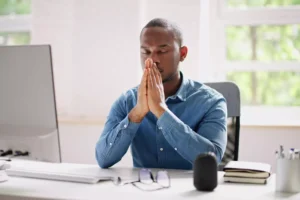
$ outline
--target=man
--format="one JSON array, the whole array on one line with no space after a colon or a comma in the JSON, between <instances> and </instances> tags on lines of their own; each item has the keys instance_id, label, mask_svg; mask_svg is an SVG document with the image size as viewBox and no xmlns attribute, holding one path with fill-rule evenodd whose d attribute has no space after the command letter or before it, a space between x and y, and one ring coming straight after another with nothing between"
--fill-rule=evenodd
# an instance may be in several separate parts
<instances>
[{"instance_id":1,"label":"man","mask_svg":"<svg viewBox=\"0 0 300 200\"><path fill-rule=\"evenodd\" d=\"M134 167L157 168L184 169L192 169L194 161L198 154L209 152L214 152L219 163L222 158L226 147L227 139L227 111L226 102L223 96L211 88L203 84L188 79L179 71L179 64L186 58L188 50L186 46L182 46L182 35L179 29L173 24L167 20L158 18L152 20L141 30L140 41L141 44L140 51L142 66L144 71L140 85L122 94L112 106L103 131L96 145L96 158L100 167L105 168L111 167L121 159L131 145Z\"/></svg>"}]
</instances>

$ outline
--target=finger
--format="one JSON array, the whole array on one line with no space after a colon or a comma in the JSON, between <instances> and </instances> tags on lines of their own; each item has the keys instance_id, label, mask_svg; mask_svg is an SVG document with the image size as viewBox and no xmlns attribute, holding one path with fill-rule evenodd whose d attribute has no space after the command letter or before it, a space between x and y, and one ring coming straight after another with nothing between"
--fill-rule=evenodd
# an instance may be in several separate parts
<instances>
[{"instance_id":1,"label":"finger","mask_svg":"<svg viewBox=\"0 0 300 200\"><path fill-rule=\"evenodd\" d=\"M152 68L153 62L153 60L151 58L147 58L149 59L149 66L147 67Z\"/></svg>"},{"instance_id":2,"label":"finger","mask_svg":"<svg viewBox=\"0 0 300 200\"><path fill-rule=\"evenodd\" d=\"M142 77L141 84L143 87L146 87L147 83L147 78L148 74L147 69L144 69L144 72Z\"/></svg>"},{"instance_id":3,"label":"finger","mask_svg":"<svg viewBox=\"0 0 300 200\"><path fill-rule=\"evenodd\" d=\"M155 68L155 64L153 64L151 70L151 74L153 82L153 84L154 86L158 84L157 76L156 73Z\"/></svg>"},{"instance_id":4,"label":"finger","mask_svg":"<svg viewBox=\"0 0 300 200\"><path fill-rule=\"evenodd\" d=\"M138 89L139 95L146 95L147 93L147 76L148 74L146 69L144 69L144 72L142 77L141 82Z\"/></svg>"},{"instance_id":5,"label":"finger","mask_svg":"<svg viewBox=\"0 0 300 200\"><path fill-rule=\"evenodd\" d=\"M151 72L152 68L148 68L150 69L146 69L148 70L147 75L148 73L147 80L148 85L147 85L149 89L152 89L153 87L153 79L151 75Z\"/></svg>"},{"instance_id":6,"label":"finger","mask_svg":"<svg viewBox=\"0 0 300 200\"><path fill-rule=\"evenodd\" d=\"M145 65L144 70L148 68L148 61L149 63L148 59L146 59L144 65L144 67Z\"/></svg>"},{"instance_id":7,"label":"finger","mask_svg":"<svg viewBox=\"0 0 300 200\"><path fill-rule=\"evenodd\" d=\"M161 75L158 69L156 64L154 62L154 69L157 83L160 84L162 83L162 80Z\"/></svg>"},{"instance_id":8,"label":"finger","mask_svg":"<svg viewBox=\"0 0 300 200\"><path fill-rule=\"evenodd\" d=\"M155 87L156 83L156 77L155 77L153 65L152 66L150 70L150 75L152 83L152 87Z\"/></svg>"},{"instance_id":9,"label":"finger","mask_svg":"<svg viewBox=\"0 0 300 200\"><path fill-rule=\"evenodd\" d=\"M145 67L146 69L150 67L150 61L151 63L150 58L149 58L147 59L146 59L145 63Z\"/></svg>"}]
</instances>

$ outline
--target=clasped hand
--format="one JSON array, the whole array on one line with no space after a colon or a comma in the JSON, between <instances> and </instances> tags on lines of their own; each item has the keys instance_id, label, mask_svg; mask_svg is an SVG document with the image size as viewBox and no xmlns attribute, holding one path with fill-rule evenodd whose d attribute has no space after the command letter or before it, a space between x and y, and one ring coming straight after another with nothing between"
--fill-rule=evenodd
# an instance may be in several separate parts
<instances>
[{"instance_id":1,"label":"clasped hand","mask_svg":"<svg viewBox=\"0 0 300 200\"><path fill-rule=\"evenodd\" d=\"M145 60L145 66L142 79L140 85L138 89L137 100L137 104L129 115L130 120L136 122L140 122L149 111L151 112L158 118L166 111L167 107L165 100L164 90L161 75L155 63L150 59Z\"/></svg>"}]
</instances>

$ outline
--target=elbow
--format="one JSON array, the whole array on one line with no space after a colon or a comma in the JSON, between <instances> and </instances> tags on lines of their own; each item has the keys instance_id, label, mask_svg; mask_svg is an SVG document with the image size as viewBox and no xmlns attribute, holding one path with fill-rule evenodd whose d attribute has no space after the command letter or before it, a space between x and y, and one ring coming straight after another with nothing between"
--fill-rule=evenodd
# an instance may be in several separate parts
<instances>
[{"instance_id":1,"label":"elbow","mask_svg":"<svg viewBox=\"0 0 300 200\"><path fill-rule=\"evenodd\" d=\"M224 133L224 136L222 140L217 142L214 142L213 145L214 152L216 156L218 164L221 164L222 162L223 157L224 157L227 146L227 137Z\"/></svg>"},{"instance_id":2,"label":"elbow","mask_svg":"<svg viewBox=\"0 0 300 200\"><path fill-rule=\"evenodd\" d=\"M214 145L214 152L216 156L217 162L219 165L222 161L223 156L224 154L224 150L223 152L222 148L218 147L219 146Z\"/></svg>"},{"instance_id":3,"label":"elbow","mask_svg":"<svg viewBox=\"0 0 300 200\"><path fill-rule=\"evenodd\" d=\"M216 159L217 157L217 163L220 164L221 164L222 158L223 157L219 154L220 155L217 155Z\"/></svg>"},{"instance_id":4,"label":"elbow","mask_svg":"<svg viewBox=\"0 0 300 200\"><path fill-rule=\"evenodd\" d=\"M213 153L215 158L216 158L217 164L220 164L222 160L223 155L223 151L224 152L222 148L217 145L213 143L210 143L207 150L206 149L207 154L208 152Z\"/></svg>"},{"instance_id":5,"label":"elbow","mask_svg":"<svg viewBox=\"0 0 300 200\"><path fill-rule=\"evenodd\" d=\"M96 147L95 152L96 159L99 167L103 169L111 167L113 165L110 161L110 159L107 159L107 156L104 156L100 151L98 147Z\"/></svg>"},{"instance_id":6,"label":"elbow","mask_svg":"<svg viewBox=\"0 0 300 200\"><path fill-rule=\"evenodd\" d=\"M105 169L106 169L112 166L112 165L107 162L103 160L99 160L98 158L97 162L98 160L98 164L100 168Z\"/></svg>"},{"instance_id":7,"label":"elbow","mask_svg":"<svg viewBox=\"0 0 300 200\"><path fill-rule=\"evenodd\" d=\"M100 156L97 152L96 150L96 159L99 167L103 169L104 169L108 168L112 166L111 161L110 163L109 159L104 158L104 156Z\"/></svg>"}]
</instances>

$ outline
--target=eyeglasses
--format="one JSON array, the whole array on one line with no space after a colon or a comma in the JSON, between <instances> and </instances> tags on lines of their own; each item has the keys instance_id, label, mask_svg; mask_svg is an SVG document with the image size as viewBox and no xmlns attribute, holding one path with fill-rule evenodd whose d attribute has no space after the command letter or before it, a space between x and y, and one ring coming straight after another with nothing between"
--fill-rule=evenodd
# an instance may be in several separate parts
<instances>
[{"instance_id":1,"label":"eyeglasses","mask_svg":"<svg viewBox=\"0 0 300 200\"><path fill-rule=\"evenodd\" d=\"M167 171L159 171L157 172L155 178L153 175L152 171L149 169L141 169L139 172L139 179L136 181L125 183L121 184L121 180L120 176L116 181L113 182L117 185L120 185L131 184L139 189L140 189L144 191L154 191L169 188L171 184L170 183L170 178Z\"/></svg>"}]
</instances>

